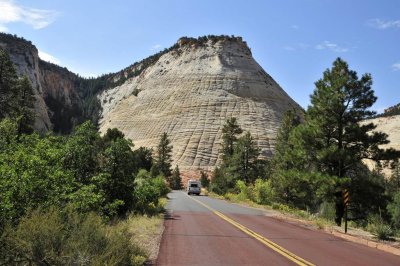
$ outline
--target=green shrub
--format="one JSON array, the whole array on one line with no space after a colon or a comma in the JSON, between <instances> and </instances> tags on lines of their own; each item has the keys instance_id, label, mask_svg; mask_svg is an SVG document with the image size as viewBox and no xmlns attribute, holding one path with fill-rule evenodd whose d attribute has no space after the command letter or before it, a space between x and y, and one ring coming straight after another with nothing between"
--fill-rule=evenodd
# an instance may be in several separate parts
<instances>
[{"instance_id":1,"label":"green shrub","mask_svg":"<svg viewBox=\"0 0 400 266\"><path fill-rule=\"evenodd\" d=\"M235 188L238 193L237 198L238 200L243 201L247 200L252 199L252 195L251 190L252 192L252 187L247 185L246 184L244 181L240 180L239 179L236 183Z\"/></svg>"},{"instance_id":2,"label":"green shrub","mask_svg":"<svg viewBox=\"0 0 400 266\"><path fill-rule=\"evenodd\" d=\"M81 214L77 212L72 208L68 208L64 211L52 208L47 211L39 210L32 211L29 215L24 216L15 228L8 226L5 230L2 238L4 246L1 248L0 264L14 264L18 263L23 264L50 265L137 265L139 261L145 262L146 254L139 247L131 242L132 235L128 232L127 228L115 227L108 226L102 221L101 217L95 214Z\"/></svg>"},{"instance_id":3,"label":"green shrub","mask_svg":"<svg viewBox=\"0 0 400 266\"><path fill-rule=\"evenodd\" d=\"M272 189L270 180L266 180L258 179L255 182L254 187L252 193L254 201L259 204L271 204L274 194L273 196L273 191Z\"/></svg>"},{"instance_id":4,"label":"green shrub","mask_svg":"<svg viewBox=\"0 0 400 266\"><path fill-rule=\"evenodd\" d=\"M378 239L383 240L387 240L391 239L394 235L394 232L390 226L384 222L382 218L378 215L374 214L376 215L371 215L368 217L368 221L367 230L374 234Z\"/></svg>"},{"instance_id":5,"label":"green shrub","mask_svg":"<svg viewBox=\"0 0 400 266\"><path fill-rule=\"evenodd\" d=\"M201 186L204 188L208 188L210 183L210 181L206 172L205 171L201 171L200 174L201 175L200 178Z\"/></svg>"},{"instance_id":6,"label":"green shrub","mask_svg":"<svg viewBox=\"0 0 400 266\"><path fill-rule=\"evenodd\" d=\"M163 210L159 203L159 199L167 194L170 190L167 186L162 175L155 178L151 178L149 173L147 173L147 176L143 174L139 177L136 178L135 183L136 185L134 193L135 204L134 209L137 213L153 215L158 213Z\"/></svg>"},{"instance_id":7,"label":"green shrub","mask_svg":"<svg viewBox=\"0 0 400 266\"><path fill-rule=\"evenodd\" d=\"M391 216L391 220L394 227L398 229L400 229L400 192L398 192L394 197L393 202L390 203L387 208Z\"/></svg>"},{"instance_id":8,"label":"green shrub","mask_svg":"<svg viewBox=\"0 0 400 266\"><path fill-rule=\"evenodd\" d=\"M335 219L335 211L336 213L335 207L335 203L333 202L328 202L324 201L320 206L319 215L319 217L325 219L329 221L334 221Z\"/></svg>"}]
</instances>

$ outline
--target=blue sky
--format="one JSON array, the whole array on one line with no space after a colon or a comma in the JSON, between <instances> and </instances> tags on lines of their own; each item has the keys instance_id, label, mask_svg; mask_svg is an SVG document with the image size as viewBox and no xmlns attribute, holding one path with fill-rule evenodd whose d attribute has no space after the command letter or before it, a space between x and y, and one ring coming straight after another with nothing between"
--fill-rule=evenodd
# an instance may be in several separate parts
<instances>
[{"instance_id":1,"label":"blue sky","mask_svg":"<svg viewBox=\"0 0 400 266\"><path fill-rule=\"evenodd\" d=\"M309 96L314 89L314 83L338 56L342 58L359 74L371 73L374 80L374 89L378 99L373 109L380 111L389 106L400 103L400 0L283 0L279 1L259 0L240 1L236 0L144 0L140 1L126 0L103 1L95 0L0 0L0 31L16 34L32 41L40 51L41 57L67 67L71 70L84 76L96 75L117 71L158 51L171 46L182 36L196 37L211 34L220 34L242 36L252 50L255 59L282 87L291 97L305 108L309 103Z\"/></svg>"}]
</instances>

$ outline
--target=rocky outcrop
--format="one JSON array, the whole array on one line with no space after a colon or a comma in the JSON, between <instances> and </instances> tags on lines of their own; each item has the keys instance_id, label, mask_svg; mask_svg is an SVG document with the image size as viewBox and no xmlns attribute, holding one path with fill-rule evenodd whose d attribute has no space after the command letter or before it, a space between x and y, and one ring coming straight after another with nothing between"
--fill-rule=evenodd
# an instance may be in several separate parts
<instances>
[{"instance_id":1,"label":"rocky outcrop","mask_svg":"<svg viewBox=\"0 0 400 266\"><path fill-rule=\"evenodd\" d=\"M226 120L231 117L236 117L241 127L252 134L264 156L270 156L274 150L277 132L284 112L289 109L301 109L284 91L260 66L253 58L250 49L240 38L231 37L219 38L204 38L198 39L188 38L180 39L174 48L162 54L156 62L144 69L140 64L134 65L130 71L138 70L139 75L129 78L121 85L103 92L99 97L103 110L99 128L103 133L109 128L116 127L123 131L128 138L132 139L136 146L156 147L161 134L166 131L169 135L173 146L173 159L183 172L202 170L212 170L220 160L219 152L221 147L222 128Z\"/></svg>"},{"instance_id":2,"label":"rocky outcrop","mask_svg":"<svg viewBox=\"0 0 400 266\"><path fill-rule=\"evenodd\" d=\"M40 132L47 132L51 127L51 123L47 112L47 108L43 98L43 89L39 80L40 73L39 68L39 60L37 48L29 42L20 38L14 37L7 34L0 34L0 47L7 51L16 68L18 75L26 75L30 80L34 89L36 101L35 106L36 119L34 127Z\"/></svg>"},{"instance_id":3,"label":"rocky outcrop","mask_svg":"<svg viewBox=\"0 0 400 266\"><path fill-rule=\"evenodd\" d=\"M34 127L39 132L44 133L51 129L58 133L68 133L76 123L82 120L82 115L83 111L82 104L82 99L79 94L80 77L64 68L58 66L44 61L39 58L37 48L29 41L12 35L0 33L0 47L4 49L9 53L10 57L13 62L19 76L26 75L30 80L33 86L36 100L35 107L36 118Z\"/></svg>"}]
</instances>

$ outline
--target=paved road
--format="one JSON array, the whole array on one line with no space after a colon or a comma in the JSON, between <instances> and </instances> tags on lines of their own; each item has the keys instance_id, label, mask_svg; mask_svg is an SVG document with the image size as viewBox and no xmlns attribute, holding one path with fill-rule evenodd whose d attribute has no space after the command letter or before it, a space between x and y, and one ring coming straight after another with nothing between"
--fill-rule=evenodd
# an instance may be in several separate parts
<instances>
[{"instance_id":1,"label":"paved road","mask_svg":"<svg viewBox=\"0 0 400 266\"><path fill-rule=\"evenodd\" d=\"M183 191L174 191L168 195L170 199L167 205L167 214L165 220L165 229L161 244L157 265L353 265L400 265L400 257L344 240L322 232L301 227L266 216L264 212L255 209L247 208L204 196L187 196Z\"/></svg>"}]
</instances>

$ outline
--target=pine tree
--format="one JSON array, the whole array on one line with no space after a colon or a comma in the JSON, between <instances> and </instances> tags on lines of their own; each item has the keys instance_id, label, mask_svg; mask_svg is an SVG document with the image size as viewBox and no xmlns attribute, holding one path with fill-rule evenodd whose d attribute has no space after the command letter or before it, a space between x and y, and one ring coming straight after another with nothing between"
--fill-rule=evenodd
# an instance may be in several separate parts
<instances>
[{"instance_id":1,"label":"pine tree","mask_svg":"<svg viewBox=\"0 0 400 266\"><path fill-rule=\"evenodd\" d=\"M359 123L375 114L375 112L368 110L377 99L372 88L372 78L370 74L365 74L359 79L356 72L349 69L348 64L339 58L334 61L332 68L325 71L322 78L315 83L316 87L314 92L311 96L311 106L307 109L306 118L308 124L316 127L318 133L313 145L318 147L319 169L329 175L336 176L340 179L348 177L352 167L356 167L359 162L363 159L370 159L379 160L397 156L399 155L393 150L386 151L379 148L379 145L388 143L386 134L379 132L370 132L377 127L373 123L363 124ZM342 200L342 192L339 186L336 193L336 223L340 225L344 207Z\"/></svg>"},{"instance_id":2,"label":"pine tree","mask_svg":"<svg viewBox=\"0 0 400 266\"><path fill-rule=\"evenodd\" d=\"M289 138L290 134L294 128L300 124L300 117L296 114L294 110L289 110L284 114L279 131L278 131L276 143L275 152L273 157L271 161L271 166L275 172L281 170L288 170L294 167L291 161L286 158L287 152L291 149L291 145L289 143Z\"/></svg>"},{"instance_id":3,"label":"pine tree","mask_svg":"<svg viewBox=\"0 0 400 266\"><path fill-rule=\"evenodd\" d=\"M18 95L18 88L17 83L18 79L16 71L10 58L7 52L0 48L0 120L15 113L16 112Z\"/></svg>"},{"instance_id":4,"label":"pine tree","mask_svg":"<svg viewBox=\"0 0 400 266\"><path fill-rule=\"evenodd\" d=\"M35 97L34 93L30 80L25 76L18 80L17 84L18 92L18 109L17 114L19 122L18 130L19 134L27 133L28 134L33 132L33 127L35 120L35 111L34 113Z\"/></svg>"},{"instance_id":5,"label":"pine tree","mask_svg":"<svg viewBox=\"0 0 400 266\"><path fill-rule=\"evenodd\" d=\"M200 174L200 178L201 186L205 188L208 188L210 183L210 181L206 172L205 171L201 171Z\"/></svg>"},{"instance_id":6,"label":"pine tree","mask_svg":"<svg viewBox=\"0 0 400 266\"><path fill-rule=\"evenodd\" d=\"M170 185L172 189L178 190L182 188L182 180L180 175L180 171L178 165L176 165L176 166L172 173L171 179L171 183Z\"/></svg>"},{"instance_id":7,"label":"pine tree","mask_svg":"<svg viewBox=\"0 0 400 266\"><path fill-rule=\"evenodd\" d=\"M258 176L254 176L255 172L255 163L259 154L259 150L256 145L250 133L251 132L246 132L243 136L239 138L234 148L234 153L232 157L233 158L231 162L231 167L238 176L238 178L244 181L248 184L253 182Z\"/></svg>"},{"instance_id":8,"label":"pine tree","mask_svg":"<svg viewBox=\"0 0 400 266\"><path fill-rule=\"evenodd\" d=\"M237 120L235 117L231 117L233 118L228 119L223 127L222 131L223 135L223 143L222 148L223 158L225 161L227 160L233 155L234 151L234 144L237 140L237 135L241 134L243 132L239 125L238 126Z\"/></svg>"},{"instance_id":9,"label":"pine tree","mask_svg":"<svg viewBox=\"0 0 400 266\"><path fill-rule=\"evenodd\" d=\"M172 154L171 156L172 150L172 145L170 145L170 141L166 132L164 132L161 137L157 149L156 164L159 171L162 174L167 178L171 176L171 166L172 158L171 160Z\"/></svg>"}]
</instances>

